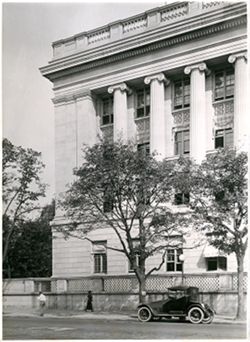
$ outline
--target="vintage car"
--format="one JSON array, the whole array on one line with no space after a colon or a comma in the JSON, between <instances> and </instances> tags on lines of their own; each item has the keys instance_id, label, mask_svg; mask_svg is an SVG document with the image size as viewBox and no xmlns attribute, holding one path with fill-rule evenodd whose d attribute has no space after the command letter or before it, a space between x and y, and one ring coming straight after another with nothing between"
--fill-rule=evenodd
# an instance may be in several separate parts
<instances>
[{"instance_id":1,"label":"vintage car","mask_svg":"<svg viewBox=\"0 0 250 342\"><path fill-rule=\"evenodd\" d=\"M168 289L168 298L163 300L146 303L139 304L138 309L138 319L142 322L147 322L151 320L156 319L178 317L179 319L184 321L188 317L189 322L196 324L200 323L204 323L208 324L212 322L214 317L214 310L207 304L199 301L198 297L199 289L196 287L180 286L176 286Z\"/></svg>"}]
</instances>

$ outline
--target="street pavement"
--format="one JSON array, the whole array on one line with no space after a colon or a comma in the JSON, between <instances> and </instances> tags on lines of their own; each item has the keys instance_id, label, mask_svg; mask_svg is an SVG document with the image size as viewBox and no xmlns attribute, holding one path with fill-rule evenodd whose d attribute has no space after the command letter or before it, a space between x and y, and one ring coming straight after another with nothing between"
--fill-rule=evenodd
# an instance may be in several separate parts
<instances>
[{"instance_id":1,"label":"street pavement","mask_svg":"<svg viewBox=\"0 0 250 342\"><path fill-rule=\"evenodd\" d=\"M3 340L74 340L107 339L111 340L120 339L134 339L138 340L149 339L179 340L194 339L200 340L209 339L222 340L242 339L246 339L246 325L237 323L203 324L194 325L188 322L181 322L178 320L170 320L154 321L146 323L141 323L135 318L128 315L101 313L88 313L80 315L63 316L48 314L43 317L35 315L22 315L17 316L11 315L4 315L3 320Z\"/></svg>"}]
</instances>

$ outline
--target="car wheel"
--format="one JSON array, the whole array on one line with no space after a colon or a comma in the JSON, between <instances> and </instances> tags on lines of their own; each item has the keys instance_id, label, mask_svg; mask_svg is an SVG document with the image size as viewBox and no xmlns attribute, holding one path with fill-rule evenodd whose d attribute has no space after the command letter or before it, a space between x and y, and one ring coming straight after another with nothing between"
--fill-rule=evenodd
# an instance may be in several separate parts
<instances>
[{"instance_id":1,"label":"car wheel","mask_svg":"<svg viewBox=\"0 0 250 342\"><path fill-rule=\"evenodd\" d=\"M139 307L138 314L138 319L142 322L147 322L151 320L152 318L152 314L149 308L144 306L140 308Z\"/></svg>"},{"instance_id":2,"label":"car wheel","mask_svg":"<svg viewBox=\"0 0 250 342\"><path fill-rule=\"evenodd\" d=\"M192 307L189 311L188 313L188 317L191 323L196 324L198 324L202 322L204 318L204 314L202 310L198 307Z\"/></svg>"},{"instance_id":3,"label":"car wheel","mask_svg":"<svg viewBox=\"0 0 250 342\"><path fill-rule=\"evenodd\" d=\"M208 312L210 313L206 313L205 312L204 317L202 321L202 323L208 324L212 323L212 322L214 318L214 313L212 312Z\"/></svg>"}]
</instances>

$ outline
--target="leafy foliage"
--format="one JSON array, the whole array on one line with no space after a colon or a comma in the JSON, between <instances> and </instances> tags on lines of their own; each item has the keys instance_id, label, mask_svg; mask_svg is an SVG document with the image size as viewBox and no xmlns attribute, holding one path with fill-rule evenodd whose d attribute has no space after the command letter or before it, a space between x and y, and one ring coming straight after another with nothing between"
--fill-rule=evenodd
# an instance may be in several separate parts
<instances>
[{"instance_id":1,"label":"leafy foliage","mask_svg":"<svg viewBox=\"0 0 250 342\"><path fill-rule=\"evenodd\" d=\"M4 226L3 231L3 261L6 257L8 252L9 245L15 243L15 239L19 234L20 226L29 216L32 213L39 208L38 200L45 195L45 185L40 182L40 175L44 167L44 166L40 159L41 154L31 149L25 149L21 147L14 146L8 139L3 139L2 153L3 165L2 180L3 178L3 222Z\"/></svg>"},{"instance_id":2,"label":"leafy foliage","mask_svg":"<svg viewBox=\"0 0 250 342\"><path fill-rule=\"evenodd\" d=\"M235 149L220 149L216 153L208 155L205 161L200 165L196 165L190 161L182 161L179 167L179 186L191 193L191 197L190 206L193 211L192 219L195 227L205 233L210 244L227 254L234 253L237 261L238 283L238 302L237 317L243 317L243 303L244 299L243 280L243 264L248 242L248 231L247 227L248 223L247 190L247 154L244 152L237 153Z\"/></svg>"},{"instance_id":3,"label":"leafy foliage","mask_svg":"<svg viewBox=\"0 0 250 342\"><path fill-rule=\"evenodd\" d=\"M187 225L187 221L182 216L172 212L171 208L167 207L166 203L171 202L174 192L174 182L175 172L174 163L157 161L153 156L136 150L133 144L126 145L119 142L112 144L104 141L91 147L85 148L84 155L85 161L79 169L75 170L76 180L71 186L62 201L62 205L72 223L62 230L65 235L86 238L88 233L94 229L109 227L113 229L120 242L120 247L110 245L106 247L125 254L131 263L140 283L150 274L162 266L165 259L166 248L180 246L183 242L181 226ZM145 259L158 253L162 256L160 264L150 270L145 275ZM136 264L136 256L139 252L139 265ZM173 235L178 236L175 240Z\"/></svg>"},{"instance_id":4,"label":"leafy foliage","mask_svg":"<svg viewBox=\"0 0 250 342\"><path fill-rule=\"evenodd\" d=\"M39 218L32 221L27 221L19 222L19 233L11 240L6 259L3 266L3 278L46 277L50 277L52 272L52 235L49 223L54 218L54 202L44 208Z\"/></svg>"}]
</instances>

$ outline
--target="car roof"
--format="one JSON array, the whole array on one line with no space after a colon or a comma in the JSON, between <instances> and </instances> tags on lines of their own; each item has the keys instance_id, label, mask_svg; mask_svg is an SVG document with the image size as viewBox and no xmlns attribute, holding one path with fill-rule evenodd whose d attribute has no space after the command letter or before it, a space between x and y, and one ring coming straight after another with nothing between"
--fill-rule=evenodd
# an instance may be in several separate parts
<instances>
[{"instance_id":1,"label":"car roof","mask_svg":"<svg viewBox=\"0 0 250 342\"><path fill-rule=\"evenodd\" d=\"M180 285L179 286L175 286L168 288L168 290L175 291L184 291L188 289L198 289L197 287Z\"/></svg>"}]
</instances>

